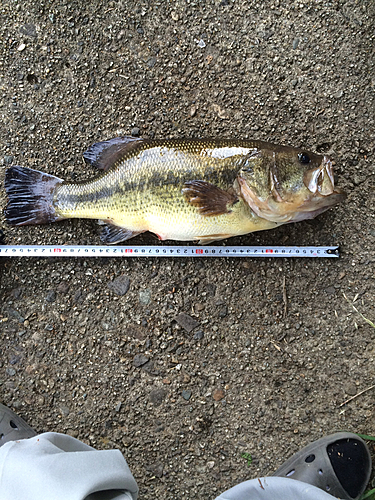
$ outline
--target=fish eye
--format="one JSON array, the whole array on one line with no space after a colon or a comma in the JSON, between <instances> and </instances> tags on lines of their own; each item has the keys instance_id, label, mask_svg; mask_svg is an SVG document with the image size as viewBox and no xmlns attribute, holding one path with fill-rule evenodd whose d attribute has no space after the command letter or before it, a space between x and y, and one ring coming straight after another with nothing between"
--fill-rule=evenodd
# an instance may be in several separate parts
<instances>
[{"instance_id":1,"label":"fish eye","mask_svg":"<svg viewBox=\"0 0 375 500\"><path fill-rule=\"evenodd\" d=\"M303 164L307 164L310 163L310 159L309 155L305 152L301 152L303 153L299 153L298 156L299 161Z\"/></svg>"}]
</instances>

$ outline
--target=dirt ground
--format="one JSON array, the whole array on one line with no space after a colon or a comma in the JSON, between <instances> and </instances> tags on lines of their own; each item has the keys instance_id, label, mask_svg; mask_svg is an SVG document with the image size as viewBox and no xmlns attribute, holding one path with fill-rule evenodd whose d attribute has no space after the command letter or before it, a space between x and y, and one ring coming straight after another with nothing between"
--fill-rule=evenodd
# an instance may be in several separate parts
<instances>
[{"instance_id":1,"label":"dirt ground","mask_svg":"<svg viewBox=\"0 0 375 500\"><path fill-rule=\"evenodd\" d=\"M210 499L242 480L272 473L282 462L303 445L337 429L375 435L374 389L365 391L374 384L374 331L344 298L344 293L364 316L375 321L375 171L374 160L375 136L375 5L373 0L223 1L65 1L3 0L0 9L0 74L1 96L0 145L0 207L7 205L3 185L5 169L12 163L36 168L66 179L87 179L95 173L80 157L91 143L132 132L145 137L211 137L256 138L328 153L335 157L338 185L347 191L347 200L318 218L231 240L231 244L341 245L341 259L137 259L1 259L0 264L1 400L25 418L36 430L68 433L99 449L120 448L140 485L140 499ZM99 244L99 230L95 221L67 221L48 226L15 228L6 225L2 214L0 222L8 244ZM133 240L134 244L159 244L154 236L148 233ZM110 283L120 277L120 290ZM243 456L244 452L252 455L252 464Z\"/></svg>"}]
</instances>

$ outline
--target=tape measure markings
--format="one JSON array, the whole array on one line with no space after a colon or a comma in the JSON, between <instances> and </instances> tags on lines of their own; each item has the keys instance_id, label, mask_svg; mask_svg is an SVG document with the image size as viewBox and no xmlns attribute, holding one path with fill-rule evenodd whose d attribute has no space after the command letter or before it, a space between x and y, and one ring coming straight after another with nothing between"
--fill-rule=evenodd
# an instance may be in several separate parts
<instances>
[{"instance_id":1,"label":"tape measure markings","mask_svg":"<svg viewBox=\"0 0 375 500\"><path fill-rule=\"evenodd\" d=\"M185 246L109 246L65 245L5 245L0 247L0 257L286 257L335 258L339 257L339 246L211 246L207 247Z\"/></svg>"}]
</instances>

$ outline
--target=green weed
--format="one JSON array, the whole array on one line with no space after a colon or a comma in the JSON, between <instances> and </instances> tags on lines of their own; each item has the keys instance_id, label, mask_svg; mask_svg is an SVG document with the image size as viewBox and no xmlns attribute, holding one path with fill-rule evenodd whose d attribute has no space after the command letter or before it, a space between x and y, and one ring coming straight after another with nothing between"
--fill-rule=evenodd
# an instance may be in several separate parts
<instances>
[{"instance_id":1,"label":"green weed","mask_svg":"<svg viewBox=\"0 0 375 500\"><path fill-rule=\"evenodd\" d=\"M250 466L250 463L251 465L253 459L252 458L251 454L249 453L243 453L242 452L241 457L246 459L247 461L247 465Z\"/></svg>"}]
</instances>

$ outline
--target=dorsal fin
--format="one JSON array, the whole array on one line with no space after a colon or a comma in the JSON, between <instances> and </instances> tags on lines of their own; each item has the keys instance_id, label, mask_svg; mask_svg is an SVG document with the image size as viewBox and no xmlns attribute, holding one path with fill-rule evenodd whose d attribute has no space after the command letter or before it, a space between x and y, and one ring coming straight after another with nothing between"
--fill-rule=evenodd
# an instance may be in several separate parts
<instances>
[{"instance_id":1,"label":"dorsal fin","mask_svg":"<svg viewBox=\"0 0 375 500\"><path fill-rule=\"evenodd\" d=\"M128 136L121 136L123 137L118 137L105 141L96 143L89 147L83 155L85 162L101 170L107 170L125 154L138 145L144 139Z\"/></svg>"}]
</instances>

